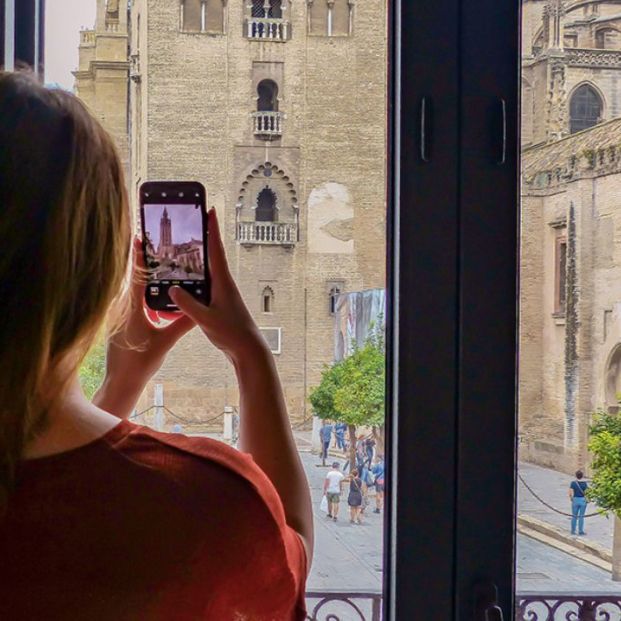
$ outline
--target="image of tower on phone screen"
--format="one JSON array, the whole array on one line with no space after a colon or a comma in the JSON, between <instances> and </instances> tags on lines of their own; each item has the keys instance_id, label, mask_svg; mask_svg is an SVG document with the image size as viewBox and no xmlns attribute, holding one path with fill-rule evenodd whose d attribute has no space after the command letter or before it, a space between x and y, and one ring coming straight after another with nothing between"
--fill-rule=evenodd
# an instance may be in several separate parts
<instances>
[{"instance_id":1,"label":"image of tower on phone screen","mask_svg":"<svg viewBox=\"0 0 621 621\"><path fill-rule=\"evenodd\" d=\"M147 204L144 207L146 260L150 281L171 280L205 280L204 264L203 227L201 211L198 206L186 204L171 204L167 205Z\"/></svg>"}]
</instances>

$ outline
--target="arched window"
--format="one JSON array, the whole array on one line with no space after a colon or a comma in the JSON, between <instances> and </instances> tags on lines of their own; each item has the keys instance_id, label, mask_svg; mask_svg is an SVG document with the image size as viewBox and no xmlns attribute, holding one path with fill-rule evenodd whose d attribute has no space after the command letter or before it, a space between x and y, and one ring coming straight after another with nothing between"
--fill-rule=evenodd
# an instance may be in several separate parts
<instances>
[{"instance_id":1,"label":"arched window","mask_svg":"<svg viewBox=\"0 0 621 621\"><path fill-rule=\"evenodd\" d=\"M278 86L274 81L267 79L262 81L258 84L257 91L258 96L257 107L257 111L261 112L274 111L278 111Z\"/></svg>"},{"instance_id":2,"label":"arched window","mask_svg":"<svg viewBox=\"0 0 621 621\"><path fill-rule=\"evenodd\" d=\"M262 313L273 313L274 294L273 290L269 287L264 287L261 298Z\"/></svg>"},{"instance_id":3,"label":"arched window","mask_svg":"<svg viewBox=\"0 0 621 621\"><path fill-rule=\"evenodd\" d=\"M620 32L613 28L602 28L596 32L595 39L595 46L599 49L619 49L620 43L619 39Z\"/></svg>"},{"instance_id":4,"label":"arched window","mask_svg":"<svg viewBox=\"0 0 621 621\"><path fill-rule=\"evenodd\" d=\"M603 103L599 95L594 88L586 84L577 88L570 100L570 133L574 133L592 127L601 121L603 109Z\"/></svg>"},{"instance_id":5,"label":"arched window","mask_svg":"<svg viewBox=\"0 0 621 621\"><path fill-rule=\"evenodd\" d=\"M255 213L255 220L258 222L274 222L277 220L276 203L276 194L269 188L265 188L258 194L257 201L257 205Z\"/></svg>"},{"instance_id":6,"label":"arched window","mask_svg":"<svg viewBox=\"0 0 621 621\"><path fill-rule=\"evenodd\" d=\"M265 18L282 18L282 0L253 0L251 11L252 17Z\"/></svg>"}]
</instances>

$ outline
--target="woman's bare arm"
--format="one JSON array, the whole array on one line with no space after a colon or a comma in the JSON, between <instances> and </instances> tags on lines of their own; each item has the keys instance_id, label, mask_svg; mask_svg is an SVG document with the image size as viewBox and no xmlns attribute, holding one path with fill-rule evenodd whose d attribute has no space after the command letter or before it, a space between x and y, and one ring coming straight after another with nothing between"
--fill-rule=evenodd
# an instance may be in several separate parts
<instances>
[{"instance_id":1,"label":"woman's bare arm","mask_svg":"<svg viewBox=\"0 0 621 621\"><path fill-rule=\"evenodd\" d=\"M295 444L281 386L273 356L244 303L229 270L214 209L209 214L209 241L208 245L209 263L212 280L211 304L207 307L178 287L173 287L169 294L182 311L198 324L212 343L226 354L236 370L240 391L240 437L242 448L251 454L257 464L271 480L283 503L287 523L299 533L305 545L310 566L313 544L313 523L309 487Z\"/></svg>"}]
</instances>

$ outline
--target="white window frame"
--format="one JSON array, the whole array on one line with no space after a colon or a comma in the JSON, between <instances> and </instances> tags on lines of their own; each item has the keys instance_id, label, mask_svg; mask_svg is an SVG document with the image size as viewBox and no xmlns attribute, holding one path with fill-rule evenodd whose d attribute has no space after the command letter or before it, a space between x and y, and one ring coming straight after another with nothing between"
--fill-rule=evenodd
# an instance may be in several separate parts
<instances>
[{"instance_id":1,"label":"white window frame","mask_svg":"<svg viewBox=\"0 0 621 621\"><path fill-rule=\"evenodd\" d=\"M280 355L282 352L282 327L277 327L268 326L264 327L258 327L264 337L269 347L269 343L265 337L265 331L276 331L278 335L278 344L277 349L272 349L270 345L270 351L275 355Z\"/></svg>"}]
</instances>

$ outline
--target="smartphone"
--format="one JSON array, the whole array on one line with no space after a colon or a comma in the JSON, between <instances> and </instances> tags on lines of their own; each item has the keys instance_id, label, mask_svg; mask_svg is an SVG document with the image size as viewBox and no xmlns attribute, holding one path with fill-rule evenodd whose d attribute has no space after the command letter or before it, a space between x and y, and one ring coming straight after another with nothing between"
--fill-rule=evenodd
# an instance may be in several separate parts
<instances>
[{"instance_id":1,"label":"smartphone","mask_svg":"<svg viewBox=\"0 0 621 621\"><path fill-rule=\"evenodd\" d=\"M148 272L145 295L147 307L156 311L175 312L179 310L170 297L168 292L171 286L180 286L206 305L210 302L210 279L207 265L208 249L208 224L206 206L206 194L204 186L198 182L154 182L144 182L139 189L139 198L144 261Z\"/></svg>"}]
</instances>

